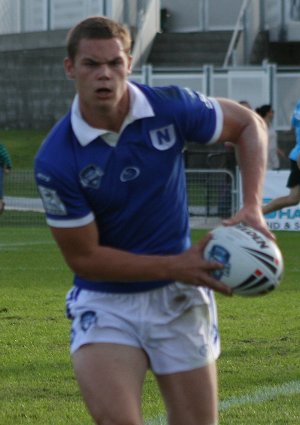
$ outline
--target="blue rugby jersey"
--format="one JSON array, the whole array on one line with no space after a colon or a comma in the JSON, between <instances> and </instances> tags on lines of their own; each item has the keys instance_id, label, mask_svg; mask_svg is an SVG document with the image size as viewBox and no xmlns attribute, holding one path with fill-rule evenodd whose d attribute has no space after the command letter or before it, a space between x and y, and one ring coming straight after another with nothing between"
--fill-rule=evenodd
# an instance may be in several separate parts
<instances>
[{"instance_id":1,"label":"blue rugby jersey","mask_svg":"<svg viewBox=\"0 0 300 425\"><path fill-rule=\"evenodd\" d=\"M191 246L183 154L183 148L186 141L193 141L205 144L216 142L221 132L223 123L222 111L217 101L206 97L197 92L173 86L160 88L128 83L130 92L131 106L127 119L118 137L117 145L109 143L111 133L105 130L93 129L81 118L78 106L78 98L74 100L71 111L57 123L43 143L35 159L35 178L45 208L47 223L54 227L75 227L87 224L95 219L99 229L101 244L139 254L178 254ZM131 282L90 281L75 275L74 284L80 288L109 292L130 292L143 291L163 286L170 283L169 281Z\"/></svg>"}]
</instances>

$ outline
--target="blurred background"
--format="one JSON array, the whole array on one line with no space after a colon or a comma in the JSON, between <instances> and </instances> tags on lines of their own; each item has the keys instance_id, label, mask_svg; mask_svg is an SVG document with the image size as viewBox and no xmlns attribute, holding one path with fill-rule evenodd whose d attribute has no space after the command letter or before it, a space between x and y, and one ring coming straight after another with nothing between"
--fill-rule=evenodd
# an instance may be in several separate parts
<instances>
[{"instance_id":1,"label":"blurred background","mask_svg":"<svg viewBox=\"0 0 300 425\"><path fill-rule=\"evenodd\" d=\"M295 142L294 135L290 128L290 116L300 94L300 0L187 0L183 3L179 0L0 0L0 139L7 140L13 158L18 166L6 180L6 196L16 196L15 191L19 187L17 196L22 198L21 182L31 181L31 162L21 161L20 152L32 153L32 157L46 133L57 120L68 111L74 92L73 83L65 78L62 64L65 53L65 38L70 27L81 19L96 14L105 15L127 24L131 32L133 40L134 71L130 79L151 85L175 84L197 90L209 96L229 97L238 101L246 100L253 109L265 104L271 104L274 111L273 126L278 136L278 145L286 155L280 157L280 169L289 170L288 154ZM239 205L239 188L233 153L218 147L202 148L191 142L185 150L185 159L188 170L197 170L197 178L189 173L188 181L200 178L200 168L209 170L209 177L202 173L204 187L201 197L212 204L207 210L207 204L193 210L220 216L218 205L211 195L222 186L226 188L229 205L225 210L232 211ZM7 204L8 208L15 208L14 200L9 198ZM29 175L16 175L20 168Z\"/></svg>"}]
</instances>

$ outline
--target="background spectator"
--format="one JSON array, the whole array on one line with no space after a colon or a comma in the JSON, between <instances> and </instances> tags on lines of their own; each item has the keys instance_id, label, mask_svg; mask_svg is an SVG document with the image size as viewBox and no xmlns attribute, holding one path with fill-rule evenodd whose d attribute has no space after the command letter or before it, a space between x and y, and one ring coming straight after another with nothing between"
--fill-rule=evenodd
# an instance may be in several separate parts
<instances>
[{"instance_id":1,"label":"background spectator","mask_svg":"<svg viewBox=\"0 0 300 425\"><path fill-rule=\"evenodd\" d=\"M268 159L267 168L272 170L276 170L280 169L280 161L279 156L285 158L284 152L278 146L278 142L277 133L272 124L273 119L274 115L274 111L271 104L265 104L260 107L256 108L256 112L263 118L267 125L268 129Z\"/></svg>"},{"instance_id":2,"label":"background spectator","mask_svg":"<svg viewBox=\"0 0 300 425\"><path fill-rule=\"evenodd\" d=\"M10 155L8 151L4 145L0 143L0 214L2 214L4 210L5 205L4 200L4 174L9 172L10 171L12 167L12 163Z\"/></svg>"},{"instance_id":3,"label":"background spectator","mask_svg":"<svg viewBox=\"0 0 300 425\"><path fill-rule=\"evenodd\" d=\"M281 209L287 207L298 205L300 201L300 168L299 170L300 161L300 101L298 101L293 112L291 120L291 125L295 130L296 139L296 143L294 147L291 151L289 155L290 163L290 172L286 186L288 187L290 191L288 195L276 198L272 200L267 204L263 206L263 214L267 214Z\"/></svg>"}]
</instances>

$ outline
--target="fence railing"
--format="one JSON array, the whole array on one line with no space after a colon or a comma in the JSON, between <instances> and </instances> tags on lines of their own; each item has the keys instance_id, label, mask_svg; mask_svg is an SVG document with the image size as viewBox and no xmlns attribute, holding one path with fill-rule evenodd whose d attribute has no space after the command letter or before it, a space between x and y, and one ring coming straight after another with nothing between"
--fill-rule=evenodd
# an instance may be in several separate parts
<instances>
[{"instance_id":1,"label":"fence railing","mask_svg":"<svg viewBox=\"0 0 300 425\"><path fill-rule=\"evenodd\" d=\"M189 211L192 226L197 228L214 226L221 218L228 217L233 214L239 204L238 177L231 170L215 168L217 169L186 169L186 176L189 206ZM32 170L13 170L5 179L5 194L4 198L6 205L5 211L0 218L0 227L10 225L36 226L45 225L44 209L36 187Z\"/></svg>"},{"instance_id":2,"label":"fence railing","mask_svg":"<svg viewBox=\"0 0 300 425\"><path fill-rule=\"evenodd\" d=\"M275 64L265 62L260 66L249 66L222 68L216 68L211 65L208 65L201 68L187 69L182 69L154 68L150 65L143 66L141 70L137 70L132 74L131 79L136 81L145 83L153 86L157 86L173 84L199 91L208 96L230 98L238 101L243 100L247 100L254 109L264 104L272 104L275 113L273 123L275 129L286 131L291 129L290 118L295 105L299 98L300 88L300 67L291 67L287 68L279 67Z\"/></svg>"},{"instance_id":3,"label":"fence railing","mask_svg":"<svg viewBox=\"0 0 300 425\"><path fill-rule=\"evenodd\" d=\"M41 225L45 225L44 209L35 184L33 170L12 170L9 174L5 176L4 194L5 206L5 210L3 214L0 218L0 227L7 225L27 225L32 226Z\"/></svg>"}]
</instances>

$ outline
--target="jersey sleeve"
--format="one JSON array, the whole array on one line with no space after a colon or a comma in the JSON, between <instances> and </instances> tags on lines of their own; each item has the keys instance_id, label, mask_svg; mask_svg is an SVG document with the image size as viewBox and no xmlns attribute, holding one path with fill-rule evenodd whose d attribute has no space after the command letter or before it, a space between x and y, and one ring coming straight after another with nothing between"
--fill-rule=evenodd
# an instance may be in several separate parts
<instances>
[{"instance_id":1,"label":"jersey sleeve","mask_svg":"<svg viewBox=\"0 0 300 425\"><path fill-rule=\"evenodd\" d=\"M202 93L188 89L180 89L184 107L184 111L181 112L185 135L186 140L207 144L215 143L219 138L223 128L223 113L220 105L217 99L203 95Z\"/></svg>"},{"instance_id":2,"label":"jersey sleeve","mask_svg":"<svg viewBox=\"0 0 300 425\"><path fill-rule=\"evenodd\" d=\"M72 177L72 170L60 169L56 168L52 163L50 168L50 165L43 161L36 159L35 164L35 178L38 190L40 194L45 211L47 224L53 227L67 228L78 227L88 224L94 220L94 216L88 203L84 196L76 178Z\"/></svg>"}]
</instances>

